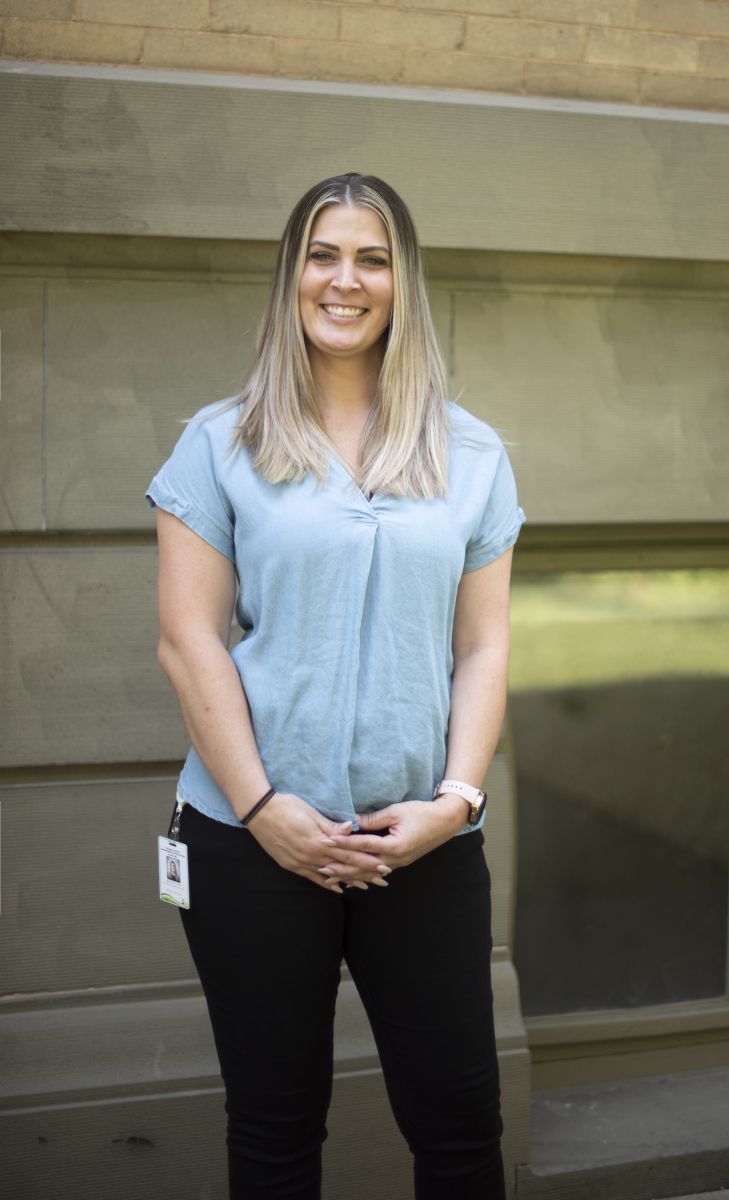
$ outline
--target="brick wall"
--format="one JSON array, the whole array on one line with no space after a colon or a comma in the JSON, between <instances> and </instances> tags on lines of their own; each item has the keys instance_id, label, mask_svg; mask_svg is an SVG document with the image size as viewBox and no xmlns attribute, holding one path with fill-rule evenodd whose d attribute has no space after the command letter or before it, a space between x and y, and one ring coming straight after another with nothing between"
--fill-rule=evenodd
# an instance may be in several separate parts
<instances>
[{"instance_id":1,"label":"brick wall","mask_svg":"<svg viewBox=\"0 0 729 1200\"><path fill-rule=\"evenodd\" d=\"M221 71L243 74L456 88L523 95L570 97L729 111L729 0L369 0L96 0L0 0L0 56L6 58Z\"/></svg>"}]
</instances>

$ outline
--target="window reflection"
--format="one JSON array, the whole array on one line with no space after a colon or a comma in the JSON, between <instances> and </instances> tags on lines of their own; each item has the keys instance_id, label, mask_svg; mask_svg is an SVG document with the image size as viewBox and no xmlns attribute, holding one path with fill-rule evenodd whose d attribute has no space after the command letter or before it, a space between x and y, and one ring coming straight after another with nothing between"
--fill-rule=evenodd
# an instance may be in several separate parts
<instances>
[{"instance_id":1,"label":"window reflection","mask_svg":"<svg viewBox=\"0 0 729 1200\"><path fill-rule=\"evenodd\" d=\"M512 653L510 673L510 711L517 776L519 849L515 954L525 1015L653 1004L723 995L726 988L729 823L729 570L605 572L515 575L512 590Z\"/></svg>"}]
</instances>

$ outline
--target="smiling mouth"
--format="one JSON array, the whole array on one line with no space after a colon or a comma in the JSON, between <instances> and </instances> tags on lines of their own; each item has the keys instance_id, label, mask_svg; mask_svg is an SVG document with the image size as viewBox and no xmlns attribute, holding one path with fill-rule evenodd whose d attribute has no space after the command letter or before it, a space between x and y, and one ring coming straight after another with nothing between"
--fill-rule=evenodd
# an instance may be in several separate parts
<instances>
[{"instance_id":1,"label":"smiling mouth","mask_svg":"<svg viewBox=\"0 0 729 1200\"><path fill-rule=\"evenodd\" d=\"M337 317L358 317L369 311L365 308L352 306L330 305L323 304L321 307L330 315Z\"/></svg>"}]
</instances>

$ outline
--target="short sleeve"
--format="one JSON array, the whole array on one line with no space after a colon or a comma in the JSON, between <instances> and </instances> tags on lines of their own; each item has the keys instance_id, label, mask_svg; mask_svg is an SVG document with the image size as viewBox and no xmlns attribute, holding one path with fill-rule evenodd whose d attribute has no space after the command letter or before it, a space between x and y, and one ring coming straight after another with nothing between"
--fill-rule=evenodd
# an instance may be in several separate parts
<instances>
[{"instance_id":1,"label":"short sleeve","mask_svg":"<svg viewBox=\"0 0 729 1200\"><path fill-rule=\"evenodd\" d=\"M501 555L515 543L522 525L526 519L524 512L518 504L515 479L507 454L502 445L499 452L499 460L486 504L478 526L468 540L463 571L468 572L484 565Z\"/></svg>"},{"instance_id":2,"label":"short sleeve","mask_svg":"<svg viewBox=\"0 0 729 1200\"><path fill-rule=\"evenodd\" d=\"M215 449L206 420L194 417L185 427L171 455L152 480L145 494L151 507L159 507L175 516L231 561L235 561L234 514L229 500L220 484L216 463Z\"/></svg>"}]
</instances>

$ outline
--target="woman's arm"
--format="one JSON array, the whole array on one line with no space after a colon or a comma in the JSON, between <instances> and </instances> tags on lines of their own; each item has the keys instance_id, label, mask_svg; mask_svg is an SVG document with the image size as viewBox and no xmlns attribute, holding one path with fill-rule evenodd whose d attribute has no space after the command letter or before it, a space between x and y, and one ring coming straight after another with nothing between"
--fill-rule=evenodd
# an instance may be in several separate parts
<instances>
[{"instance_id":1,"label":"woman's arm","mask_svg":"<svg viewBox=\"0 0 729 1200\"><path fill-rule=\"evenodd\" d=\"M454 670L451 691L451 706L448 730L447 757L444 777L468 783L480 788L498 743L505 713L510 645L509 610L510 577L513 553L512 548L485 566L463 575L457 597L453 636ZM466 805L461 798L461 816Z\"/></svg>"},{"instance_id":2,"label":"woman's arm","mask_svg":"<svg viewBox=\"0 0 729 1200\"><path fill-rule=\"evenodd\" d=\"M499 739L505 710L510 639L509 634L509 597L512 547L495 560L462 576L457 596L453 634L454 668L452 682L445 776L480 788ZM467 808L462 797L446 793L434 802L400 802L372 814L362 814L359 819L362 831L389 828L388 836L351 835L346 843L354 849L380 853L381 860L393 867L405 866L458 833L466 824ZM333 841L343 847L344 841L335 834Z\"/></svg>"},{"instance_id":3,"label":"woman's arm","mask_svg":"<svg viewBox=\"0 0 729 1200\"><path fill-rule=\"evenodd\" d=\"M189 737L201 759L241 820L270 786L255 740L247 701L238 672L227 648L235 595L235 573L233 563L177 518L158 507L157 518L159 557L158 593L160 626L158 661L176 691ZM298 796L277 792L252 821L249 829L266 851L281 865L323 886L335 885L318 871L334 856L342 867L345 860L351 867L342 869L342 875L383 883L376 871L381 860L365 853L344 855L329 838L333 831L344 832L348 826L329 821Z\"/></svg>"}]
</instances>

